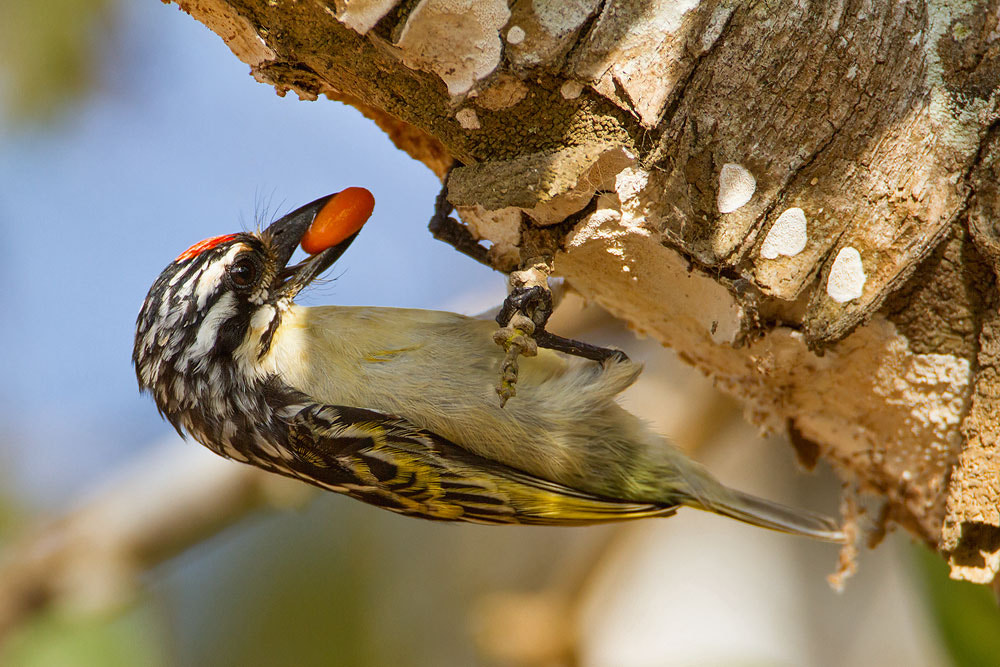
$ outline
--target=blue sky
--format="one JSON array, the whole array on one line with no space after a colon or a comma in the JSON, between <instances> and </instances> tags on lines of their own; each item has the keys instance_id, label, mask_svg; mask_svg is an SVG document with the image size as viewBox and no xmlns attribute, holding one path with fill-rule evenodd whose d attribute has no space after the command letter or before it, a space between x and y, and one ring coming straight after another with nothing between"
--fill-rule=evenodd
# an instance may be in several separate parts
<instances>
[{"instance_id":1,"label":"blue sky","mask_svg":"<svg viewBox=\"0 0 1000 667\"><path fill-rule=\"evenodd\" d=\"M138 395L130 360L134 320L147 289L159 271L181 251L202 238L254 226L256 210L285 212L317 197L356 184L375 193L375 214L357 241L328 276L338 276L300 299L306 303L368 304L436 308L498 300L503 295L503 279L431 238L425 228L439 184L429 170L393 147L382 133L353 109L327 100L300 102L293 93L280 99L271 88L256 82L218 37L171 4L120 2L113 41L107 45L95 95L71 109L58 125L31 130L0 125L0 278L8 288L0 298L5 326L0 326L0 469L0 482L56 502L92 484L105 468L129 458L147 442L168 432L149 399Z\"/></svg>"}]
</instances>

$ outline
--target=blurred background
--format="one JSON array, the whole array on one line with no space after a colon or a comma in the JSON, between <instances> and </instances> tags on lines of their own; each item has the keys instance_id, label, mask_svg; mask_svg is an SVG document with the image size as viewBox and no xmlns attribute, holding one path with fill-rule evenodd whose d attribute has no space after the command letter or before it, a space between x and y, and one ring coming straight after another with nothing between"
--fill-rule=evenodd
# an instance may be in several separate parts
<instances>
[{"instance_id":1,"label":"blurred background","mask_svg":"<svg viewBox=\"0 0 1000 667\"><path fill-rule=\"evenodd\" d=\"M205 237L256 226L319 196L353 185L368 187L376 197L375 216L328 281L306 293L301 302L423 307L475 313L500 303L504 279L432 239L425 229L439 185L429 170L395 149L381 132L351 108L329 101L303 102L255 82L219 38L171 4L106 0L1 0L0 5L0 282L0 549L0 664L7 665L846 665L1000 665L1000 618L989 590L948 581L944 564L899 534L860 558L860 571L838 595L825 580L837 565L837 547L777 535L688 510L671 519L600 528L490 528L415 521L218 459L195 443L182 441L137 391L130 360L135 315L153 279L182 249ZM841 490L829 470L798 474L791 448L779 438L764 438L703 378L651 341L638 341L598 309L570 298L552 325L559 332L625 348L648 369L625 403L706 463L730 484L796 505L833 513Z\"/></svg>"}]
</instances>

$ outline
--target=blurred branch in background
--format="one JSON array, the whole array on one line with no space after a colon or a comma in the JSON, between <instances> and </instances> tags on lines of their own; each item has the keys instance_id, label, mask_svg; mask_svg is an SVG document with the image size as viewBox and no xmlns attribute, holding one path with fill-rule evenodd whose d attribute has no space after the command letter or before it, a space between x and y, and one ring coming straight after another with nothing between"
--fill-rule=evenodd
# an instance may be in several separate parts
<instances>
[{"instance_id":1,"label":"blurred branch in background","mask_svg":"<svg viewBox=\"0 0 1000 667\"><path fill-rule=\"evenodd\" d=\"M103 50L112 40L115 0L56 0L41 2L30 0L4 0L0 5L0 105L7 116L15 122L42 123L72 111L76 100L94 89L100 74L98 62Z\"/></svg>"},{"instance_id":2,"label":"blurred branch in background","mask_svg":"<svg viewBox=\"0 0 1000 667\"><path fill-rule=\"evenodd\" d=\"M92 613L122 606L134 598L140 576L162 562L221 531L255 511L268 507L303 503L314 495L312 487L253 468L227 462L200 447L173 438L120 469L89 498L82 499L63 516L35 527L5 549L0 560L0 645L14 627L51 606Z\"/></svg>"}]
</instances>

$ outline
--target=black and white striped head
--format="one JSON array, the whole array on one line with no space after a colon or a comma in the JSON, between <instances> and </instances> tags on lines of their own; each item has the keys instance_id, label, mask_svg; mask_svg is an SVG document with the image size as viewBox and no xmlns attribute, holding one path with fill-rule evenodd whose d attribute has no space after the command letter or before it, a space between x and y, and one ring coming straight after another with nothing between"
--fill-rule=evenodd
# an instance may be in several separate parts
<instances>
[{"instance_id":1,"label":"black and white striped head","mask_svg":"<svg viewBox=\"0 0 1000 667\"><path fill-rule=\"evenodd\" d=\"M254 413L266 410L263 387L269 380L257 362L266 354L283 313L297 293L331 265L352 242L356 234L292 267L287 265L301 239L323 206L332 198L332 194L306 205L279 219L261 232L230 234L207 239L186 250L164 269L151 287L137 319L133 358L140 389L151 393L159 409L176 428L186 430L206 444L223 427L232 428L231 420L237 412L253 419Z\"/></svg>"}]
</instances>

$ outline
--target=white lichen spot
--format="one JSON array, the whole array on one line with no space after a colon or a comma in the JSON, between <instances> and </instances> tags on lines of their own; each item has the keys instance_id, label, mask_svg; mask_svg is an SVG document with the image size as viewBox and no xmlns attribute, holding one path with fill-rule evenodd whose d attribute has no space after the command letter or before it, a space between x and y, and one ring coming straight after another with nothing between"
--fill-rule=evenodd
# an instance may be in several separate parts
<instances>
[{"instance_id":1,"label":"white lichen spot","mask_svg":"<svg viewBox=\"0 0 1000 667\"><path fill-rule=\"evenodd\" d=\"M752 174L741 165L734 163L727 163L722 166L719 175L719 184L717 202L718 210L723 214L735 211L751 200L756 188L756 182Z\"/></svg>"},{"instance_id":2,"label":"white lichen spot","mask_svg":"<svg viewBox=\"0 0 1000 667\"><path fill-rule=\"evenodd\" d=\"M509 44L516 45L521 44L524 40L526 35L524 30L519 26L515 25L510 28L507 33L507 40Z\"/></svg>"},{"instance_id":3,"label":"white lichen spot","mask_svg":"<svg viewBox=\"0 0 1000 667\"><path fill-rule=\"evenodd\" d=\"M856 64L851 64L846 73L846 78L849 80L853 80L856 76L858 68Z\"/></svg>"},{"instance_id":4,"label":"white lichen spot","mask_svg":"<svg viewBox=\"0 0 1000 667\"><path fill-rule=\"evenodd\" d=\"M504 0L422 0L409 16L396 44L404 64L408 67L436 73L446 84L450 95L456 96L467 93L477 81L491 74L500 63L502 52L500 30L510 18L510 10Z\"/></svg>"},{"instance_id":5,"label":"white lichen spot","mask_svg":"<svg viewBox=\"0 0 1000 667\"><path fill-rule=\"evenodd\" d=\"M455 118L464 129L469 130L475 130L480 129L481 125L475 110L467 107L457 111Z\"/></svg>"},{"instance_id":6,"label":"white lichen spot","mask_svg":"<svg viewBox=\"0 0 1000 667\"><path fill-rule=\"evenodd\" d=\"M834 261L829 274L827 284L827 293L835 302L844 303L859 298L862 294L867 277L864 272L860 253L855 248L847 246L841 249Z\"/></svg>"},{"instance_id":7,"label":"white lichen spot","mask_svg":"<svg viewBox=\"0 0 1000 667\"><path fill-rule=\"evenodd\" d=\"M795 256L805 248L807 241L807 221L803 210L797 207L793 207L785 210L772 225L760 248L760 256L766 259L776 259L779 255L790 256Z\"/></svg>"},{"instance_id":8,"label":"white lichen spot","mask_svg":"<svg viewBox=\"0 0 1000 667\"><path fill-rule=\"evenodd\" d=\"M561 85L560 92L564 99L575 99L579 97L584 87L582 83L574 80L568 80Z\"/></svg>"}]
</instances>

